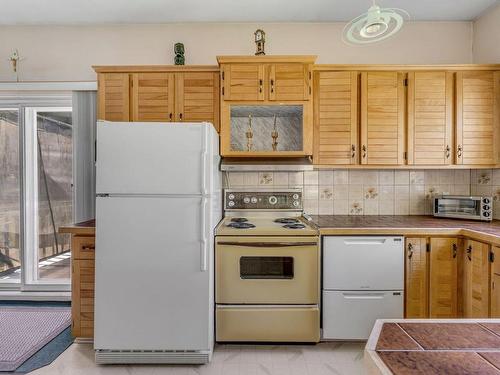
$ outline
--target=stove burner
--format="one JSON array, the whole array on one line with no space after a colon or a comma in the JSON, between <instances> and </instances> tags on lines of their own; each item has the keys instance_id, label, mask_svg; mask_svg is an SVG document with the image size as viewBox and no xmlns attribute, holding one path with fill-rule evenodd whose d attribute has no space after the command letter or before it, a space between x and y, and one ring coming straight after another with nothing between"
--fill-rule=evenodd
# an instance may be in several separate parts
<instances>
[{"instance_id":1,"label":"stove burner","mask_svg":"<svg viewBox=\"0 0 500 375\"><path fill-rule=\"evenodd\" d=\"M244 222L232 222L226 225L229 227L237 229L247 229L254 228L255 226L255 225L250 223Z\"/></svg>"},{"instance_id":2,"label":"stove burner","mask_svg":"<svg viewBox=\"0 0 500 375\"><path fill-rule=\"evenodd\" d=\"M247 218L241 217L236 217L231 219L231 222L240 223L247 222L248 220Z\"/></svg>"},{"instance_id":3,"label":"stove burner","mask_svg":"<svg viewBox=\"0 0 500 375\"><path fill-rule=\"evenodd\" d=\"M274 222L284 224L295 224L301 222L297 219L293 218L279 218L275 220L274 221Z\"/></svg>"},{"instance_id":4,"label":"stove burner","mask_svg":"<svg viewBox=\"0 0 500 375\"><path fill-rule=\"evenodd\" d=\"M304 229L306 226L303 224L299 223L295 223L293 224L287 224L283 226L284 228L293 229Z\"/></svg>"}]
</instances>

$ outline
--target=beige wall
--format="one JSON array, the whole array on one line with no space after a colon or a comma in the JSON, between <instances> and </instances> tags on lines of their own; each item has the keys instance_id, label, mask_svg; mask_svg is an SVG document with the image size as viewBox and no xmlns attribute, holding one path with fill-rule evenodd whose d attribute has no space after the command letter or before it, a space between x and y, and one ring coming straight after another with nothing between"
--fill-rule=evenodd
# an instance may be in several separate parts
<instances>
[{"instance_id":1,"label":"beige wall","mask_svg":"<svg viewBox=\"0 0 500 375\"><path fill-rule=\"evenodd\" d=\"M489 10L474 22L473 33L473 61L476 63L500 63L500 3L494 8Z\"/></svg>"},{"instance_id":2,"label":"beige wall","mask_svg":"<svg viewBox=\"0 0 500 375\"><path fill-rule=\"evenodd\" d=\"M16 47L24 59L21 63L20 80L94 80L95 76L90 66L94 64L170 64L173 60L173 42L184 42L187 51L186 64L216 64L215 56L219 54L250 54L254 53L253 32L259 27L263 27L267 34L267 54L317 54L319 63L472 63L472 24L468 22L417 22L407 24L397 36L380 44L369 46L347 46L341 41L342 23L250 24L181 24L61 27L51 26L0 26L0 80L14 80L7 58Z\"/></svg>"}]
</instances>

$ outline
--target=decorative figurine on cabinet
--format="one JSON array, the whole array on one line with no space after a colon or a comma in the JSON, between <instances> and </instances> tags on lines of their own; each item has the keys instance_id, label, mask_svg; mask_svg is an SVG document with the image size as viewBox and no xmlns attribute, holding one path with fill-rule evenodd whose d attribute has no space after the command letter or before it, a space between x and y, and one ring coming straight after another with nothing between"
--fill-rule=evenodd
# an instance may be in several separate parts
<instances>
[{"instance_id":1,"label":"decorative figurine on cabinet","mask_svg":"<svg viewBox=\"0 0 500 375\"><path fill-rule=\"evenodd\" d=\"M174 51L175 55L174 62L175 65L185 65L185 58L184 53L185 55L185 49L183 43L175 43L174 46Z\"/></svg>"},{"instance_id":2,"label":"decorative figurine on cabinet","mask_svg":"<svg viewBox=\"0 0 500 375\"><path fill-rule=\"evenodd\" d=\"M255 55L265 55L264 47L265 43L265 32L261 29L257 29L254 34L255 35L255 39L256 47L257 47Z\"/></svg>"}]
</instances>

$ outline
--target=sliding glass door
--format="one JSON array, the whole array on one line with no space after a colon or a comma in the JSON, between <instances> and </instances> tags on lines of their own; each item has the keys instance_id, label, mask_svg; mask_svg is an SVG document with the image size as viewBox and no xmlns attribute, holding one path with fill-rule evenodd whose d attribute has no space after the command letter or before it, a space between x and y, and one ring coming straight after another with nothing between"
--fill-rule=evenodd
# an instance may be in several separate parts
<instances>
[{"instance_id":1,"label":"sliding glass door","mask_svg":"<svg viewBox=\"0 0 500 375\"><path fill-rule=\"evenodd\" d=\"M73 142L72 107L26 106L22 105L14 109L0 109L0 132L1 136L0 161L2 168L0 175L0 234L0 287L15 286L23 290L35 290L60 291L69 290L70 282L70 264L71 252L69 235L58 234L58 227L73 222Z\"/></svg>"}]
</instances>

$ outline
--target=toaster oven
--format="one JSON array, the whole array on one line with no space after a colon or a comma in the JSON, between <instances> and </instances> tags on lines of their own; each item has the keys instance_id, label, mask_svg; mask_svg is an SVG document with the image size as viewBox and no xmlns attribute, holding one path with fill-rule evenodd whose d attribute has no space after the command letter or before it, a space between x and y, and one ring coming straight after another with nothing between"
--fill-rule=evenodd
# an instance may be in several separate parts
<instances>
[{"instance_id":1,"label":"toaster oven","mask_svg":"<svg viewBox=\"0 0 500 375\"><path fill-rule=\"evenodd\" d=\"M487 221L491 221L493 216L492 209L492 197L476 196L463 196L444 195L434 198L433 211L435 217L441 217L465 219Z\"/></svg>"}]
</instances>

